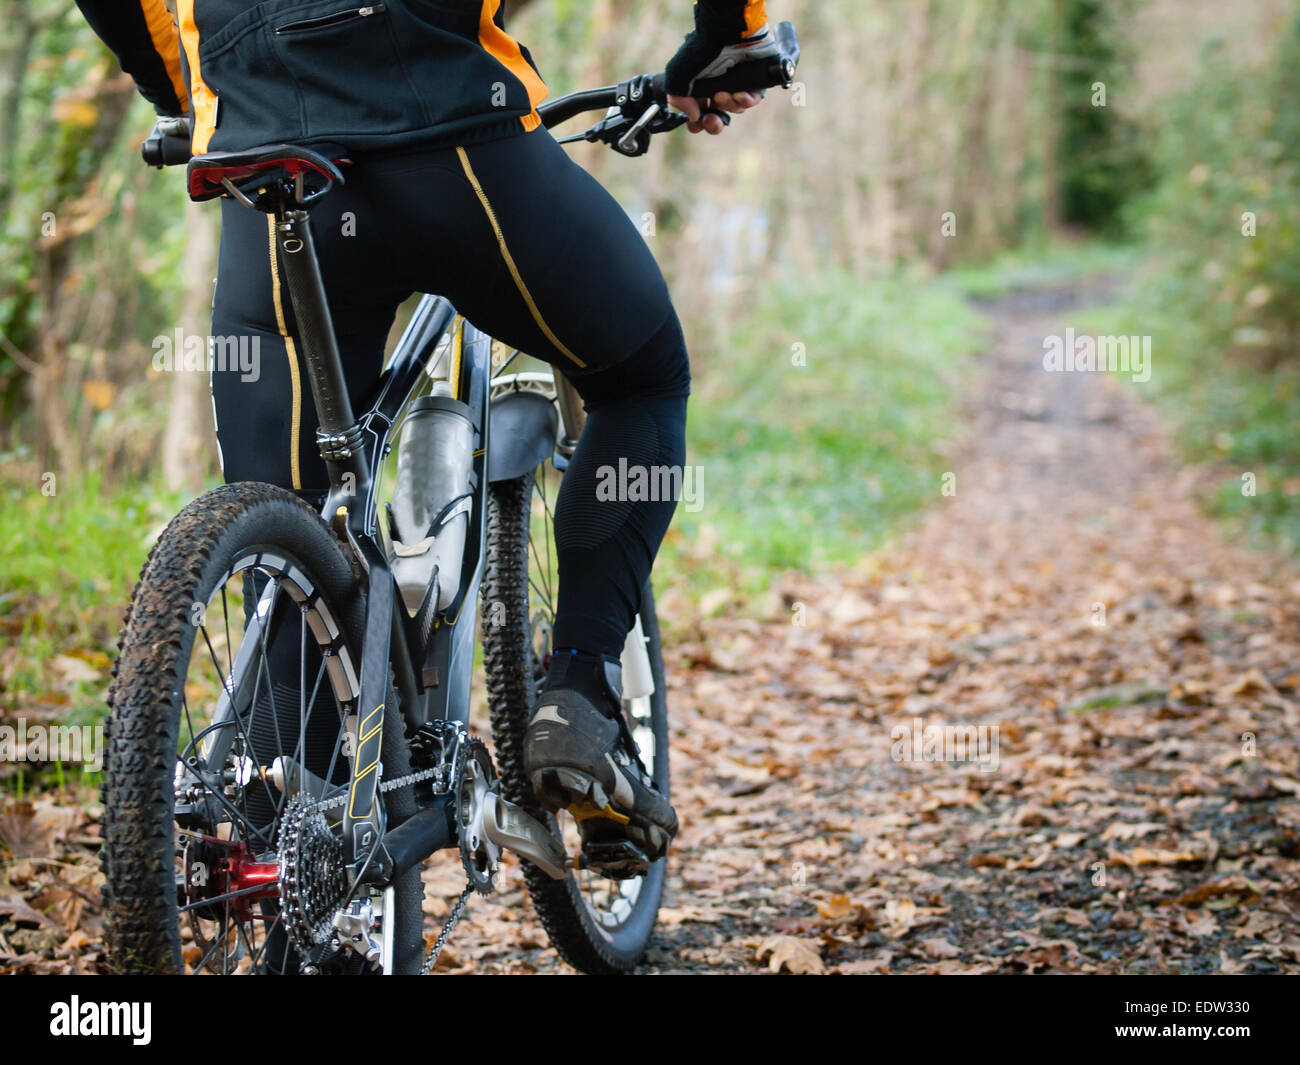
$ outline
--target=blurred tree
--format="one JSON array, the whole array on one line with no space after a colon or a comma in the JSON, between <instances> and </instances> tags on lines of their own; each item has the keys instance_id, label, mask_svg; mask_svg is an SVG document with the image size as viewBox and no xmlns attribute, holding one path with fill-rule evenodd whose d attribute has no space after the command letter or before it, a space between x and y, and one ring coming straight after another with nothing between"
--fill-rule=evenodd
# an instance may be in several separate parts
<instances>
[{"instance_id":1,"label":"blurred tree","mask_svg":"<svg viewBox=\"0 0 1300 1065\"><path fill-rule=\"evenodd\" d=\"M1096 231L1118 232L1122 227L1121 209L1135 194L1150 186L1154 175L1136 124L1115 106L1119 96L1130 84L1131 58L1124 43L1122 18L1130 12L1132 0L1064 0L1061 16L1058 85L1055 95L1060 107L1057 167L1060 173L1060 219Z\"/></svg>"}]
</instances>

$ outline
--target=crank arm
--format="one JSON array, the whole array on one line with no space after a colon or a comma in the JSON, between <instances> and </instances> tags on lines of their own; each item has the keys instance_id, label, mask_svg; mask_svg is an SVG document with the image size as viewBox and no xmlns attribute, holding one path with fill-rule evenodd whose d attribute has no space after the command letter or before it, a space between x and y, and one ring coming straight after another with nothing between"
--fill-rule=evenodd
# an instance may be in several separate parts
<instances>
[{"instance_id":1,"label":"crank arm","mask_svg":"<svg viewBox=\"0 0 1300 1065\"><path fill-rule=\"evenodd\" d=\"M556 880L564 879L567 875L569 862L564 847L544 825L519 807L497 794L494 801L488 801L485 805L483 817L483 830L488 839L501 848L510 850L530 861Z\"/></svg>"}]
</instances>

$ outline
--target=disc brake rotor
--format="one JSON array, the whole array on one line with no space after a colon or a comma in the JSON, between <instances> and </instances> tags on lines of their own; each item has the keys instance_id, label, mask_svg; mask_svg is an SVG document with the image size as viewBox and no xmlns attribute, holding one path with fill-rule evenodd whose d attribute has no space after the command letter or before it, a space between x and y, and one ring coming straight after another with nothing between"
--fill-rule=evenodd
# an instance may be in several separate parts
<instances>
[{"instance_id":1,"label":"disc brake rotor","mask_svg":"<svg viewBox=\"0 0 1300 1065\"><path fill-rule=\"evenodd\" d=\"M187 909L186 917L204 968L217 975L233 971L245 954L245 934L237 918L217 904L210 908L200 906ZM212 847L191 837L184 845L182 864L185 880L185 899L190 903L209 892L209 878L212 874ZM205 924L218 926L210 936Z\"/></svg>"}]
</instances>

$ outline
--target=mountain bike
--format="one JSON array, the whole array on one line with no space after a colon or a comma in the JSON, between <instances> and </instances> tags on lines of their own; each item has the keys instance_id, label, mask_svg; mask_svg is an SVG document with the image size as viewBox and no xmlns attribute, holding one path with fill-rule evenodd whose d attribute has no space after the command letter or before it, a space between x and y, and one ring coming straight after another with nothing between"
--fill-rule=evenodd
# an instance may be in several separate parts
<instances>
[{"instance_id":1,"label":"mountain bike","mask_svg":"<svg viewBox=\"0 0 1300 1065\"><path fill-rule=\"evenodd\" d=\"M493 891L503 851L517 853L533 905L559 955L584 973L624 973L644 957L663 893L666 858L614 880L581 868L576 825L538 805L523 769L523 736L549 668L557 580L552 528L557 487L583 427L582 401L563 374L518 370L519 351L503 351L437 295L422 298L358 418L348 397L307 213L344 176L334 158L299 146L277 145L190 157L187 135L162 123L142 148L152 165L186 164L191 198L225 196L272 214L331 483L320 511L289 490L254 482L226 484L195 499L172 520L151 549L128 608L110 692L103 826L107 941L113 966L120 971L192 973L428 973L472 894ZM589 110L607 114L580 137L634 157L647 151L652 137L686 121L667 106L662 75L639 75L612 86L565 95L538 108L548 128ZM649 581L622 656L624 713L641 758L662 792L669 790L667 714L661 642ZM407 434L435 415L456 423L463 483L410 535L412 507L402 490L437 477L456 447L406 456ZM431 946L423 938L421 865L439 849L458 849L467 884ZM695 93L789 87L799 52L793 25L780 25L781 58L741 64ZM496 759L467 729L478 629ZM391 503L381 502L389 479L396 480Z\"/></svg>"}]
</instances>

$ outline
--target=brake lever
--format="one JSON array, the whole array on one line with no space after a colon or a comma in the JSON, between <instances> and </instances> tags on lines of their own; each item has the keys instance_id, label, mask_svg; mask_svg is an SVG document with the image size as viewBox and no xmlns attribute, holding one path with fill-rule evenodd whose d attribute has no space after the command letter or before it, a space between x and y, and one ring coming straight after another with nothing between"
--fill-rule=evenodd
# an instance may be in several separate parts
<instances>
[{"instance_id":1,"label":"brake lever","mask_svg":"<svg viewBox=\"0 0 1300 1065\"><path fill-rule=\"evenodd\" d=\"M637 157L647 152L652 137L659 133L671 131L688 122L688 117L682 112L662 106L653 100L633 120L617 106L612 107L606 117L586 130L557 139L558 145L581 141L605 143L619 153L629 157ZM731 116L723 110L702 107L701 115L717 114L725 126L730 126ZM642 95L634 91L622 97L626 105L629 95L634 102Z\"/></svg>"},{"instance_id":2,"label":"brake lever","mask_svg":"<svg viewBox=\"0 0 1300 1065\"><path fill-rule=\"evenodd\" d=\"M636 147L636 140L641 131L647 127L662 110L658 103L652 102L628 128L616 143L617 150L624 154L630 154Z\"/></svg>"}]
</instances>

